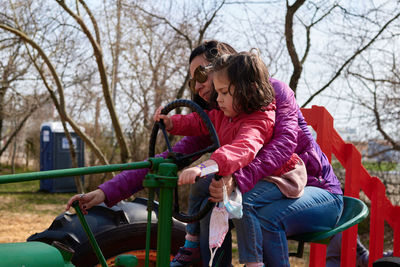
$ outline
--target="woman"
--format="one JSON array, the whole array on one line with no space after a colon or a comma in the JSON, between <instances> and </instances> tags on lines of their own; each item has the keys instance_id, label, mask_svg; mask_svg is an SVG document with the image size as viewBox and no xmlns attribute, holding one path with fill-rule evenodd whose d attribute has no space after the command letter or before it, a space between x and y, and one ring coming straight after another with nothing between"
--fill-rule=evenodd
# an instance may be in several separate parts
<instances>
[{"instance_id":1,"label":"woman","mask_svg":"<svg viewBox=\"0 0 400 267\"><path fill-rule=\"evenodd\" d=\"M271 195L278 193L275 188L265 188L265 183L258 181L278 170L294 151L305 161L308 175L308 183L303 196L296 200L286 199L272 203L267 199L263 207L253 207L258 209L260 223L262 227L264 260L267 266L289 266L287 242L286 236L309 232L320 231L333 228L343 209L342 193L340 183L334 173L328 160L312 137L310 132L295 100L293 92L287 85L274 79L270 79L276 94L277 113L273 139L259 152L256 159L246 167L234 173L235 181L248 181L242 186L255 185L254 189L245 193L243 197L249 199L260 190L271 190ZM215 57L217 53L220 55L231 52L226 44L212 41L205 43L194 49L190 57L190 71L193 78L198 66L207 66ZM200 243L202 259L207 262L209 257L208 246L208 231L209 227L207 219L202 219L200 233ZM202 82L197 82L192 87L196 93L195 98L199 96L203 99L209 100L211 89L210 78ZM213 201L222 201L222 182L213 181L209 189ZM229 185L233 184L233 178L227 178L224 183ZM235 223L238 232L242 230L240 224ZM296 131L298 126L302 131ZM319 222L315 223L319 217Z\"/></svg>"},{"instance_id":2,"label":"woman","mask_svg":"<svg viewBox=\"0 0 400 267\"><path fill-rule=\"evenodd\" d=\"M208 112L208 116L213 123L219 139L221 146L212 153L209 159L196 166L184 169L179 175L178 185L187 183L194 184L197 177L201 176L202 169L212 168L214 173L221 176L227 176L249 164L255 157L258 151L272 138L275 121L275 94L269 79L268 69L258 54L253 51L220 56L212 64L214 91L217 95L217 101L218 109L213 109ZM257 191L258 197L248 201L254 206L264 206L265 198L274 201L286 198L298 198L303 194L307 179L307 173L304 163L294 152L287 162L279 170L269 177L265 177L264 182L275 184L279 189L275 199L271 199L271 191L261 189ZM246 231L237 231L237 235L240 261L249 267L256 266L262 266L263 258L262 246L261 229L256 210L243 203L242 215L236 217L247 225ZM207 134L205 125L196 113L170 116L161 114L162 107L156 110L154 118L157 122L163 118L166 130L173 134L191 136ZM194 226L187 225L185 248L194 248L199 245L199 232L197 222ZM215 230L210 236L219 237L218 233L225 233L224 229L228 228L228 218L220 225L210 222L210 231ZM223 237L214 239L210 238L210 247L218 247ZM249 187L242 188L243 183L235 178L241 192L249 192ZM224 210L216 209L217 214L209 220L215 220L216 216L227 214ZM189 198L189 207L197 206L199 201L192 202L193 198ZM257 199L262 200L259 204ZM214 248L212 255L216 252Z\"/></svg>"},{"instance_id":3,"label":"woman","mask_svg":"<svg viewBox=\"0 0 400 267\"><path fill-rule=\"evenodd\" d=\"M329 162L311 135L295 100L293 92L286 84L274 79L270 79L275 92L277 109L275 126L273 139L263 147L254 160L249 165L233 174L233 178L241 175L240 181L245 181L242 187L255 188L245 193L249 195L264 184L257 182L265 177L269 176L286 162L294 152L300 156L306 165L308 177L307 186L302 197L294 203L287 199L276 201L279 205L265 203L259 212L263 238L264 262L269 266L289 266L288 259L286 235L290 235L333 228L343 209L342 193L339 181L335 175ZM110 206L142 189L142 182L148 170L142 169L122 172L102 185L96 190L85 194L81 199L79 195L72 196L67 205L67 210L74 200L79 200L87 209L102 202ZM201 66L206 67L216 58L225 54L232 54L237 53L230 45L213 40L203 43L193 50L190 56L190 73L193 78L190 83L194 95L193 99L205 107L210 99L212 87L212 73L203 72L202 75L195 75L195 70ZM192 197L197 197L206 203L210 195L214 201L220 201L222 197L221 183L202 179L191 188ZM208 137L186 137L174 146L174 151L185 153L191 153L200 149L207 143ZM208 246L209 215L200 221L200 247L202 260L205 265L209 262L210 254ZM170 266L189 266L191 262L197 260L200 254L198 249L188 249L183 247L173 261ZM231 240L228 234L221 249L217 251L216 259L222 258L218 266L230 266L231 254ZM227 176L225 183L231 191L234 179ZM306 223L311 220L315 221L316 216L321 216L324 220L317 223ZM237 231L241 231L240 224L236 224ZM276 244L268 241L279 240ZM159 155L165 157L166 153Z\"/></svg>"}]
</instances>

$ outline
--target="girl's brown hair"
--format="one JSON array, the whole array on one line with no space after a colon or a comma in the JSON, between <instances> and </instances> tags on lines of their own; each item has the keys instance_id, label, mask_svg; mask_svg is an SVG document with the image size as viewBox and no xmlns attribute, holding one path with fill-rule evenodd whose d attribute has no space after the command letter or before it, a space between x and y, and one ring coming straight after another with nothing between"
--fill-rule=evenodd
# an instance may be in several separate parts
<instances>
[{"instance_id":1,"label":"girl's brown hair","mask_svg":"<svg viewBox=\"0 0 400 267\"><path fill-rule=\"evenodd\" d=\"M232 94L230 90L230 85L234 85L235 87L233 94L233 107L236 112L244 112L248 114L259 110L263 110L274 100L275 94L274 90L269 80L269 75L268 70L265 64L261 59L259 55L251 51L252 52L242 52L230 55L224 55L216 59L213 63L213 68L215 72L221 71L225 71L230 82L228 90Z\"/></svg>"}]
</instances>

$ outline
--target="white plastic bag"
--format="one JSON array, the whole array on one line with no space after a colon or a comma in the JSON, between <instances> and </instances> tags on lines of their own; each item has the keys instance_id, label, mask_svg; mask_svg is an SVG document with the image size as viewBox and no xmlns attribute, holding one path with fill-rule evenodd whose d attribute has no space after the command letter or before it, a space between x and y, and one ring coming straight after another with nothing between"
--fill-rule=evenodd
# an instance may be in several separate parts
<instances>
[{"instance_id":1,"label":"white plastic bag","mask_svg":"<svg viewBox=\"0 0 400 267\"><path fill-rule=\"evenodd\" d=\"M227 210L229 215L229 219L238 219L242 218L243 214L242 207L242 195L238 187L235 188L232 192L229 198L228 199L227 190L225 184L223 186L223 198L224 206L225 206Z\"/></svg>"}]
</instances>

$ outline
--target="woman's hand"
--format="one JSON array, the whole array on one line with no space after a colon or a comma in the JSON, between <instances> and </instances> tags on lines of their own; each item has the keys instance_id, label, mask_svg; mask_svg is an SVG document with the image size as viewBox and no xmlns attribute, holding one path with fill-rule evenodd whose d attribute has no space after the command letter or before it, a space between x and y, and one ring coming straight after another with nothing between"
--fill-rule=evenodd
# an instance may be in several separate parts
<instances>
[{"instance_id":1,"label":"woman's hand","mask_svg":"<svg viewBox=\"0 0 400 267\"><path fill-rule=\"evenodd\" d=\"M81 209L83 214L88 214L87 210L94 206L99 204L105 201L105 196L104 192L100 189L95 190L85 194L78 194L71 197L67 203L65 211L66 210L67 212L70 208L73 202L77 200L79 201L79 205Z\"/></svg>"},{"instance_id":2,"label":"woman's hand","mask_svg":"<svg viewBox=\"0 0 400 267\"><path fill-rule=\"evenodd\" d=\"M201 170L199 167L195 166L196 167L191 167L184 170L183 170L179 176L178 181L178 185L190 184L194 184L196 181L196 177L201 175Z\"/></svg>"},{"instance_id":3,"label":"woman's hand","mask_svg":"<svg viewBox=\"0 0 400 267\"><path fill-rule=\"evenodd\" d=\"M230 196L235 186L235 182L231 174L227 176L223 176L218 182L214 179L212 179L212 181L209 187L210 196L212 196L208 199L213 202L222 202L223 200L223 185L225 184L227 191L228 196Z\"/></svg>"},{"instance_id":4,"label":"woman's hand","mask_svg":"<svg viewBox=\"0 0 400 267\"><path fill-rule=\"evenodd\" d=\"M173 125L172 121L168 115L161 114L163 107L159 107L155 112L153 116L153 120L157 122L161 120L162 119L164 123L166 130L168 131L172 130L173 126Z\"/></svg>"}]
</instances>

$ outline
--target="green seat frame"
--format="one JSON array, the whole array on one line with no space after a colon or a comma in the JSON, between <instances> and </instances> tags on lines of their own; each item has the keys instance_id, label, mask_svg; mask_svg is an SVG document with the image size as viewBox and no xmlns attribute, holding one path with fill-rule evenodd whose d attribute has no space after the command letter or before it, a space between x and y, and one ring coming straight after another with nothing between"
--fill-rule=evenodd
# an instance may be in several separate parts
<instances>
[{"instance_id":1,"label":"green seat frame","mask_svg":"<svg viewBox=\"0 0 400 267\"><path fill-rule=\"evenodd\" d=\"M299 242L297 251L288 255L297 257L302 258L304 250L304 242L310 242L324 244L328 244L332 236L345 230L357 224L363 220L368 216L369 212L367 205L359 199L347 196L343 196L344 208L341 216L336 226L332 229L327 231L307 233L302 234L288 237L289 240L295 240Z\"/></svg>"}]
</instances>

